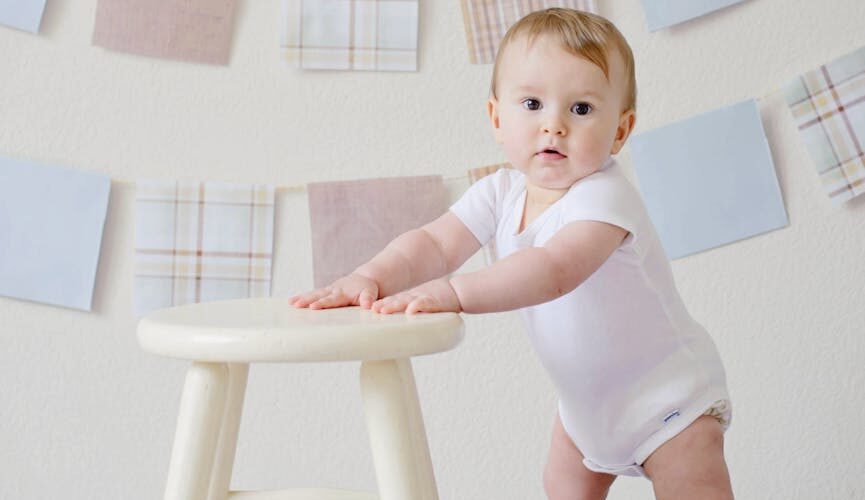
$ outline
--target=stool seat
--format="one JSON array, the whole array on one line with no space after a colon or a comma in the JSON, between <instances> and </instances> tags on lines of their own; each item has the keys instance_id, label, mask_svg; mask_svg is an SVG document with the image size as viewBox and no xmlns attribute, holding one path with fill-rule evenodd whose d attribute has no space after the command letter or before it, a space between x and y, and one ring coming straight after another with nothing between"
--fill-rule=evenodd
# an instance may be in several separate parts
<instances>
[{"instance_id":1,"label":"stool seat","mask_svg":"<svg viewBox=\"0 0 865 500\"><path fill-rule=\"evenodd\" d=\"M409 315L401 314L379 314L357 307L316 310L294 308L283 298L218 301L175 307L154 312L139 321L137 333L140 346L146 351L166 357L209 362L279 362L368 361L406 358L449 350L456 346L464 337L463 322L457 313L444 313Z\"/></svg>"}]
</instances>

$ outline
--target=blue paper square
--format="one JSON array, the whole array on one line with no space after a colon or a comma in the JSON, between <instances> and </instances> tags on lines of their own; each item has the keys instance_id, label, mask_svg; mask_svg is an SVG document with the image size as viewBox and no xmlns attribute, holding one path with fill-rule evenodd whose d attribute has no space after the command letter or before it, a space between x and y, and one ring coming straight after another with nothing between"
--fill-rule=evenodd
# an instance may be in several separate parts
<instances>
[{"instance_id":1,"label":"blue paper square","mask_svg":"<svg viewBox=\"0 0 865 500\"><path fill-rule=\"evenodd\" d=\"M45 5L45 0L0 0L0 24L27 31L34 33L38 32Z\"/></svg>"},{"instance_id":2,"label":"blue paper square","mask_svg":"<svg viewBox=\"0 0 865 500\"><path fill-rule=\"evenodd\" d=\"M654 31L687 21L731 5L739 3L745 0L642 0L649 30Z\"/></svg>"},{"instance_id":3,"label":"blue paper square","mask_svg":"<svg viewBox=\"0 0 865 500\"><path fill-rule=\"evenodd\" d=\"M0 295L84 310L91 310L92 296L110 190L110 179L103 175L44 165L0 156Z\"/></svg>"},{"instance_id":4,"label":"blue paper square","mask_svg":"<svg viewBox=\"0 0 865 500\"><path fill-rule=\"evenodd\" d=\"M639 185L648 210L668 256L674 259L787 226L788 221L770 152L755 100L748 100L632 137L630 146Z\"/></svg>"}]
</instances>

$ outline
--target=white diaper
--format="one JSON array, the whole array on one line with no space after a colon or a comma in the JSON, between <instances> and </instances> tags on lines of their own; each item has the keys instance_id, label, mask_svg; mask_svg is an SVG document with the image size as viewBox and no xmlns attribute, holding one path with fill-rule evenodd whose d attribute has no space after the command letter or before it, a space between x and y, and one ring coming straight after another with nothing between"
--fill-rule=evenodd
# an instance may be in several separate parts
<instances>
[{"instance_id":1,"label":"white diaper","mask_svg":"<svg viewBox=\"0 0 865 500\"><path fill-rule=\"evenodd\" d=\"M681 432L702 415L714 416L722 425L725 432L732 421L732 407L725 390L720 389L699 399L686 408L676 409L665 416L648 438L641 439L623 429L615 436L602 437L595 434L592 446L584 446L588 453L584 452L584 466L595 472L627 476L648 477L642 465L655 450ZM559 400L559 411L562 424L566 432L582 452L584 448L581 443L569 429L569 422ZM608 444L601 453L608 457L622 457L614 462L597 460L594 456L597 452L599 438Z\"/></svg>"}]
</instances>

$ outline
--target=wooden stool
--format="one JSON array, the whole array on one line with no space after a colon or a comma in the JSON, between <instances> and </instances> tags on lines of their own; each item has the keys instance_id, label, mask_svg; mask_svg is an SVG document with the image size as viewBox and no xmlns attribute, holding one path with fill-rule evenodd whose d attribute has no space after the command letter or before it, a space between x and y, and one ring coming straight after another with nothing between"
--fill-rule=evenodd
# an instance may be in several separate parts
<instances>
[{"instance_id":1,"label":"wooden stool","mask_svg":"<svg viewBox=\"0 0 865 500\"><path fill-rule=\"evenodd\" d=\"M165 500L279 499L284 500L438 500L437 492L410 357L450 350L463 339L463 323L458 314L381 315L355 307L323 310L295 309L284 299L245 299L196 304L159 310L141 319L137 329L139 343L145 351L168 357L190 360L178 416L165 494ZM317 362L362 360L360 372L361 389L379 494L333 489L308 488L273 491L229 491L249 362Z\"/></svg>"}]
</instances>

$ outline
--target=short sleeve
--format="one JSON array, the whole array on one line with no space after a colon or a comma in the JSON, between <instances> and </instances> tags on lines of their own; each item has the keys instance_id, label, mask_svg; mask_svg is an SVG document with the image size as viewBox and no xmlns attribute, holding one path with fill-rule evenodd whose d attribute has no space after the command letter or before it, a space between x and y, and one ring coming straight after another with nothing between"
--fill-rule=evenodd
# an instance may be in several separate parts
<instances>
[{"instance_id":1,"label":"short sleeve","mask_svg":"<svg viewBox=\"0 0 865 500\"><path fill-rule=\"evenodd\" d=\"M639 241L648 216L638 191L622 173L608 169L594 174L582 180L567 193L561 213L561 225L578 220L588 220L604 222L623 228L630 233L624 244L634 244L639 247Z\"/></svg>"},{"instance_id":2,"label":"short sleeve","mask_svg":"<svg viewBox=\"0 0 865 500\"><path fill-rule=\"evenodd\" d=\"M509 173L505 167L480 179L469 187L459 200L450 207L450 211L460 219L473 234L482 246L488 242L494 237L501 210L501 201L509 180Z\"/></svg>"}]
</instances>

